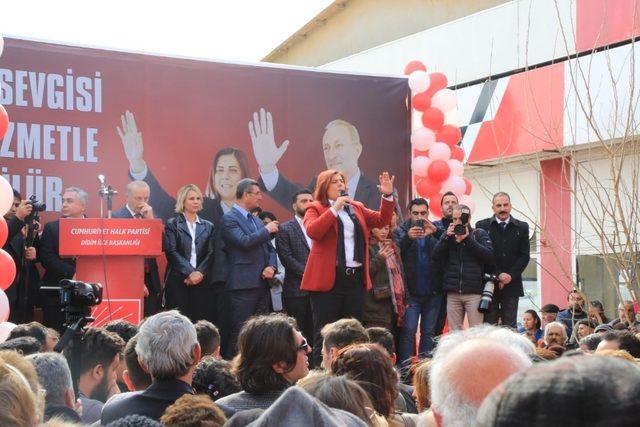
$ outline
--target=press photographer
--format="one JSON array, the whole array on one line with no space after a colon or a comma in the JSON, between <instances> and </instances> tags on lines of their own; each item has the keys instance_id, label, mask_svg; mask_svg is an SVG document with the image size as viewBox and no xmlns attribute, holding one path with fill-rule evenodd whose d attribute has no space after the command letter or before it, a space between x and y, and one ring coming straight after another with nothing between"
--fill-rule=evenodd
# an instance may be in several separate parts
<instances>
[{"instance_id":1,"label":"press photographer","mask_svg":"<svg viewBox=\"0 0 640 427\"><path fill-rule=\"evenodd\" d=\"M4 216L9 228L9 237L2 249L8 252L12 257L17 268L17 273L13 282L6 291L10 304L10 321L16 323L22 323L31 321L33 316L33 305L39 279L38 273L33 261L36 259L37 233L39 225L37 221L38 210L34 210L34 198L30 200L22 200L21 194L14 189L14 202L11 208ZM36 202L35 207L39 209L42 205Z\"/></svg>"},{"instance_id":2,"label":"press photographer","mask_svg":"<svg viewBox=\"0 0 640 427\"><path fill-rule=\"evenodd\" d=\"M443 266L443 289L447 294L447 312L449 328L453 330L462 329L465 314L467 315L469 327L477 326L483 322L484 315L478 310L484 286L483 274L486 266L493 262L493 253L492 244L488 234L483 229L473 229L470 224L471 216L470 208L464 205L458 205L453 209L452 222L436 244L433 253L433 261Z\"/></svg>"}]
</instances>

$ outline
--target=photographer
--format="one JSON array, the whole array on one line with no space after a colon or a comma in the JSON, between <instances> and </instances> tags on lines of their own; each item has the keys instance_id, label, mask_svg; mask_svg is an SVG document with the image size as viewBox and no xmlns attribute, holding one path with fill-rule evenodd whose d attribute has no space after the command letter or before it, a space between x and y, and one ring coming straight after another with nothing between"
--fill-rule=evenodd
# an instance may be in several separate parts
<instances>
[{"instance_id":1,"label":"photographer","mask_svg":"<svg viewBox=\"0 0 640 427\"><path fill-rule=\"evenodd\" d=\"M439 313L444 302L440 279L432 262L432 252L438 240L435 236L436 226L428 220L429 205L424 198L416 198L411 201L408 207L410 219L405 222L394 231L394 239L400 248L410 300L404 318L404 324L399 341L399 359L401 363L410 362L416 351L416 334L420 323L420 334L419 353L422 358L434 349Z\"/></svg>"},{"instance_id":2,"label":"photographer","mask_svg":"<svg viewBox=\"0 0 640 427\"><path fill-rule=\"evenodd\" d=\"M35 292L39 279L37 270L33 262L36 258L36 237L26 240L28 227L25 225L32 217L33 205L30 201L22 200L20 193L14 190L14 202L11 208L4 216L8 226L9 234L6 242L2 249L11 255L17 268L17 273L13 282L6 291L10 304L11 316L9 320L18 323L26 322L32 319L32 310ZM28 287L29 291L27 295L26 305L20 303L20 299Z\"/></svg>"},{"instance_id":3,"label":"photographer","mask_svg":"<svg viewBox=\"0 0 640 427\"><path fill-rule=\"evenodd\" d=\"M61 258L59 254L59 220L47 223L44 227L39 248L38 258L45 271L42 281L44 286L58 286L60 280L73 278L75 274L75 258ZM82 218L88 202L88 195L86 191L76 187L69 187L63 191L62 218ZM43 323L48 326L60 331L62 327L64 316L61 311L59 291L51 292L41 292L43 313Z\"/></svg>"},{"instance_id":4,"label":"photographer","mask_svg":"<svg viewBox=\"0 0 640 427\"><path fill-rule=\"evenodd\" d=\"M516 219L510 214L512 208L509 195L504 192L498 192L493 196L492 205L494 216L477 222L475 226L488 232L494 248L494 264L491 268L498 277L499 285L495 292L490 310L485 316L485 322L497 325L499 320L502 325L516 329L519 297L524 296L522 277L522 273L529 263L530 258L529 227L527 223Z\"/></svg>"},{"instance_id":5,"label":"photographer","mask_svg":"<svg viewBox=\"0 0 640 427\"><path fill-rule=\"evenodd\" d=\"M453 210L451 223L436 245L433 252L433 260L443 267L443 289L447 294L447 314L449 329L454 330L462 329L465 312L468 318L469 327L477 326L483 322L483 314L478 311L483 289L483 275L486 265L493 262L493 253L492 244L488 234L482 229L473 229L470 225L471 213L470 208L464 205L457 205Z\"/></svg>"}]
</instances>

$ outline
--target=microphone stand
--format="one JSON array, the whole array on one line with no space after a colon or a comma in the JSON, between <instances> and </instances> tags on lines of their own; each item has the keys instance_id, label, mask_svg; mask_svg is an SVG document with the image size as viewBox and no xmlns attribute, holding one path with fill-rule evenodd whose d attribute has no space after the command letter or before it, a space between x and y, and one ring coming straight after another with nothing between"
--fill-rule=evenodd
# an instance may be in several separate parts
<instances>
[{"instance_id":1,"label":"microphone stand","mask_svg":"<svg viewBox=\"0 0 640 427\"><path fill-rule=\"evenodd\" d=\"M112 218L112 200L113 196L118 194L117 190L113 189L111 185L106 185L102 184L99 193L100 197L106 199L107 210L107 214L106 218ZM105 218L103 210L103 206L101 202L100 209L100 217Z\"/></svg>"}]
</instances>

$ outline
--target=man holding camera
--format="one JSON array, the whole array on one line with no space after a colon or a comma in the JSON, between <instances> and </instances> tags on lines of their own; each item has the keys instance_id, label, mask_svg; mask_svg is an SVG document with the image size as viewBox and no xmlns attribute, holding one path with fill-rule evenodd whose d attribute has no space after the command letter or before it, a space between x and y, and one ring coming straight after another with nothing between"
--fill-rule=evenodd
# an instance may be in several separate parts
<instances>
[{"instance_id":1,"label":"man holding camera","mask_svg":"<svg viewBox=\"0 0 640 427\"><path fill-rule=\"evenodd\" d=\"M11 308L10 321L20 323L32 320L33 297L39 280L38 272L33 262L36 258L35 239L26 240L26 225L33 211L33 204L26 200L22 200L20 193L14 190L14 201L12 207L4 216L8 226L9 232L7 240L2 249L11 255L17 268L17 273L13 282L6 291ZM26 295L26 305L21 303ZM25 295L24 293L28 288L29 292Z\"/></svg>"},{"instance_id":2,"label":"man holding camera","mask_svg":"<svg viewBox=\"0 0 640 427\"><path fill-rule=\"evenodd\" d=\"M477 326L483 323L483 315L478 309L484 285L483 276L485 265L490 265L493 261L493 250L491 241L488 234L483 229L473 229L470 225L471 213L470 208L464 205L457 205L452 211L452 221L445 232L438 241L433 251L433 260L442 266L443 270L442 286L447 296L447 314L449 329L454 330L462 329L465 314L467 315L469 327Z\"/></svg>"},{"instance_id":3,"label":"man holding camera","mask_svg":"<svg viewBox=\"0 0 640 427\"><path fill-rule=\"evenodd\" d=\"M522 273L530 261L529 225L512 217L510 213L512 208L509 195L504 192L498 192L493 196L492 205L494 216L477 222L475 227L487 231L491 239L494 252L494 262L491 268L499 281L498 285L494 292L493 301L489 310L485 315L485 322L497 325L499 321L504 326L508 326L514 329L517 327L517 314L519 298L524 296L522 278Z\"/></svg>"},{"instance_id":4,"label":"man holding camera","mask_svg":"<svg viewBox=\"0 0 640 427\"><path fill-rule=\"evenodd\" d=\"M73 278L75 274L76 263L74 258L61 258L59 254L59 220L45 224L42 234L38 258L45 272L42 282L46 286L58 287L60 280ZM69 218L82 218L88 202L88 195L86 191L76 187L69 187L63 191L62 217ZM44 295L41 290L43 314L43 323L47 326L58 330L62 330L64 315L61 311L59 291L48 292Z\"/></svg>"},{"instance_id":5,"label":"man holding camera","mask_svg":"<svg viewBox=\"0 0 640 427\"><path fill-rule=\"evenodd\" d=\"M410 304L404 315L404 324L399 341L398 355L400 363L410 363L415 354L416 346L416 334L420 321L420 338L419 351L420 357L425 357L435 346L434 340L439 316L444 300L441 288L440 278L436 273L431 259L433 250L438 240L433 236L437 229L428 219L429 206L426 200L422 198L416 198L411 201L408 207L410 218L394 231L394 239L399 246L406 279L406 284L410 297Z\"/></svg>"}]
</instances>

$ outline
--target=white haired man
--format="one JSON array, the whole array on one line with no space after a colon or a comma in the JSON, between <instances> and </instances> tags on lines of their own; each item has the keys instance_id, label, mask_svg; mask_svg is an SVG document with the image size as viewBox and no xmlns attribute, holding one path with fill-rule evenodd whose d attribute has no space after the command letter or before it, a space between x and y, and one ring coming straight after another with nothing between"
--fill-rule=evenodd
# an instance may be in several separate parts
<instances>
[{"instance_id":1,"label":"white haired man","mask_svg":"<svg viewBox=\"0 0 640 427\"><path fill-rule=\"evenodd\" d=\"M152 384L145 390L131 393L125 397L107 403L103 408L101 422L104 425L128 415L136 414L145 416L158 421L167 407L171 405L180 397L185 394L194 394L191 386L194 369L201 359L201 349L197 339L196 329L189 319L175 310L171 310L157 314L148 318L141 326L137 335L136 350L140 364L152 377Z\"/></svg>"},{"instance_id":2,"label":"white haired man","mask_svg":"<svg viewBox=\"0 0 640 427\"><path fill-rule=\"evenodd\" d=\"M474 425L477 412L483 400L495 387L515 373L521 372L531 366L530 356L536 351L533 345L518 334L505 329L483 325L471 329L452 332L443 337L436 348L431 368L430 381L432 411L423 417L428 424L432 416L440 427L452 427Z\"/></svg>"},{"instance_id":3,"label":"white haired man","mask_svg":"<svg viewBox=\"0 0 640 427\"><path fill-rule=\"evenodd\" d=\"M568 337L566 326L563 323L556 321L548 323L545 327L543 339L544 341L544 347L548 348L555 345L565 347Z\"/></svg>"}]
</instances>

